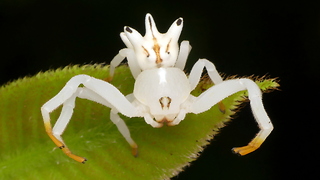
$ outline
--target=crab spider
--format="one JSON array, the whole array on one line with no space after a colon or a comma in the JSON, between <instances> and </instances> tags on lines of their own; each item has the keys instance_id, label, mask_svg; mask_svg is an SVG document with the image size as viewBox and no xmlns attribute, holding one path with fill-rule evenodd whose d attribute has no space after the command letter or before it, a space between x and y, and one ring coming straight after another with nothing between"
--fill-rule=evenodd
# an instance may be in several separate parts
<instances>
[{"instance_id":1,"label":"crab spider","mask_svg":"<svg viewBox=\"0 0 320 180\"><path fill-rule=\"evenodd\" d=\"M173 23L165 34L159 33L157 29L156 25L152 16L148 13L145 18L146 33L143 38L140 33L134 29L128 26L124 26L124 32L120 32L120 36L127 48L121 49L117 55L113 59L110 63L110 77L113 78L114 70L126 57L132 74L136 79L140 72L147 69L163 67L177 67L183 70L188 56L191 48L189 41L182 41L180 45L180 52L178 42L182 29L183 25L183 19L179 18L173 22Z\"/></svg>"},{"instance_id":2,"label":"crab spider","mask_svg":"<svg viewBox=\"0 0 320 180\"><path fill-rule=\"evenodd\" d=\"M132 154L137 157L138 146L130 136L130 132L124 121L119 117L118 112L128 117L143 117L146 123L155 128L159 128L166 124L170 126L178 125L185 117L187 113L191 113L198 114L206 111L216 104L220 102L225 98L239 91L247 90L250 103L253 114L259 126L260 130L253 140L246 146L233 148L233 152L243 155L250 153L260 147L272 130L273 126L263 106L261 90L252 80L244 78L240 79L223 80L217 71L213 63L205 59L199 59L192 68L188 77L182 70L191 47L181 45L180 53L177 47L170 49L171 54L176 54L176 59L166 59L157 53L158 48L150 49L149 56L153 53L156 54L153 62L149 62L148 55L144 51L140 52L134 47L141 39L131 39L130 35L122 36L128 48L123 50L131 52L125 56L120 55L122 51L113 59L114 64L110 67L114 69L126 56L128 59L129 66L136 81L135 81L133 93L125 96L115 87L111 84L105 81L94 78L87 75L79 75L75 76L69 80L59 93L47 102L41 107L41 111L47 133L56 145L67 155L76 161L84 163L86 159L72 153L65 144L61 136L70 120L72 116L75 105L75 100L77 97L90 100L111 108L110 117L111 121L115 124L120 132L132 148ZM197 97L190 94L199 82L204 68L215 85L208 89ZM155 37L158 43L163 42L161 38L167 39L168 36L155 33L155 25L151 15L147 14L146 19L147 29L146 38L148 34ZM181 30L175 31L178 27L182 29L182 19L178 18L169 29L168 33L175 32L170 36L172 40L178 39ZM56 123L52 129L50 121L50 113L63 104L61 113ZM166 63L157 65L158 54L162 59L163 63L167 60L171 62L170 66ZM152 38L151 44L156 41ZM135 58L137 57L147 57L145 58ZM129 29L133 32L136 30Z\"/></svg>"}]
</instances>

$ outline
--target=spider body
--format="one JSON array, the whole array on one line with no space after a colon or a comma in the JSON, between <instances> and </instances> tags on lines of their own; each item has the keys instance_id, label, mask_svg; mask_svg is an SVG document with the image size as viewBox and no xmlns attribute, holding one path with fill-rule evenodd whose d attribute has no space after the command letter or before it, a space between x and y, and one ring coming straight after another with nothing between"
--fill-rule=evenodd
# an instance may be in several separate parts
<instances>
[{"instance_id":1,"label":"spider body","mask_svg":"<svg viewBox=\"0 0 320 180\"><path fill-rule=\"evenodd\" d=\"M190 94L191 89L188 80L186 76L181 70L177 68L172 67L170 68L158 68L146 70L142 71L137 78L134 87L134 96L139 103L141 103L141 106L149 107L149 112L151 117L153 117L158 124L154 125L154 127L161 127L163 122L167 122L170 126L172 122L177 117L181 110L181 108L187 100Z\"/></svg>"},{"instance_id":2,"label":"spider body","mask_svg":"<svg viewBox=\"0 0 320 180\"><path fill-rule=\"evenodd\" d=\"M188 77L183 71L184 66L191 48L188 41L183 41L178 49L178 40L182 28L183 22L182 18L177 19L171 26L166 34L161 34L158 32L151 14L146 14L146 34L143 38L136 30L126 26L120 35L127 48L121 49L112 61L110 67L110 75L113 76L114 70L126 57L132 74L136 79L133 93L125 96L115 87L111 84L105 81L94 78L87 75L77 75L70 79L59 93L42 106L41 110L46 130L49 136L58 147L62 149L65 154L77 161L83 163L87 160L82 157L75 155L67 148L61 136L72 116L76 97L91 100L111 108L110 119L117 127L120 132L132 148L133 155L137 157L138 146L131 137L130 132L124 121L119 117L118 112L128 117L143 117L146 123L156 128L162 127L164 123L170 126L178 125L185 117L187 113L192 113L197 114L209 110L211 107L220 102L225 98L239 91L247 90L252 111L259 126L260 130L254 139L246 146L238 148L234 148L233 151L241 155L247 154L257 149L272 131L273 127L271 122L263 107L261 91L257 85L250 79L234 79L223 81L216 69L213 63L205 59L200 59L195 63ZM205 68L210 78L215 85L196 97L190 94L199 82L204 68ZM61 113L53 129L51 128L50 117L50 113L61 105L63 105Z\"/></svg>"}]
</instances>

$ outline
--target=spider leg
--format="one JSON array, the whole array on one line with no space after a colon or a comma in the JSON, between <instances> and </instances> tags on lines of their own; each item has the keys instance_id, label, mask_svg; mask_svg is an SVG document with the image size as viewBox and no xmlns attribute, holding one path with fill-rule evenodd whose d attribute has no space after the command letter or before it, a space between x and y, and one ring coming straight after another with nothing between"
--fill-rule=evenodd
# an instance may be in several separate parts
<instances>
[{"instance_id":1,"label":"spider leg","mask_svg":"<svg viewBox=\"0 0 320 180\"><path fill-rule=\"evenodd\" d=\"M222 82L223 82L223 80L216 69L214 64L211 62L205 59L199 59L193 66L189 76L189 80L191 87L192 90L197 86L199 82L204 68L206 68L208 74L210 78L214 84L218 84ZM219 110L223 113L225 113L225 107L221 100L218 104Z\"/></svg>"},{"instance_id":2,"label":"spider leg","mask_svg":"<svg viewBox=\"0 0 320 180\"><path fill-rule=\"evenodd\" d=\"M73 154L65 144L61 136L67 125L68 124L73 113L73 109L75 104L76 93L75 91L72 95L70 91L71 96L63 102L63 107L60 115L55 125L52 130L50 120L49 113L53 111L56 108L52 108L54 104L54 100L52 100L48 101L45 105L43 105L41 109L44 121L46 131L49 136L52 140L66 155L75 160L79 162L84 163L87 159ZM66 93L67 89L65 89Z\"/></svg>"},{"instance_id":3,"label":"spider leg","mask_svg":"<svg viewBox=\"0 0 320 180\"><path fill-rule=\"evenodd\" d=\"M273 126L264 108L262 101L262 96L260 88L250 79L234 79L232 80L228 80L218 84L210 88L195 99L191 108L191 112L197 114L205 111L209 109L216 104L225 98L235 93L243 90L247 90L253 115L259 126L260 130L258 134L254 138L247 146L233 148L233 152L237 153L241 155L245 155L254 151L259 148L261 144L262 144L273 129Z\"/></svg>"},{"instance_id":4,"label":"spider leg","mask_svg":"<svg viewBox=\"0 0 320 180\"><path fill-rule=\"evenodd\" d=\"M112 109L110 113L110 118L112 122L116 125L119 131L123 136L129 144L131 146L132 150L132 154L136 157L138 156L138 146L131 137L130 132L128 128L123 119L119 116L117 111L113 109Z\"/></svg>"},{"instance_id":5,"label":"spider leg","mask_svg":"<svg viewBox=\"0 0 320 180\"><path fill-rule=\"evenodd\" d=\"M136 79L139 74L140 74L141 70L141 69L139 65L137 59L136 61L135 51L134 53L133 49L127 49L125 53L127 54L126 58L127 56L128 65L132 74L135 79Z\"/></svg>"},{"instance_id":6,"label":"spider leg","mask_svg":"<svg viewBox=\"0 0 320 180\"><path fill-rule=\"evenodd\" d=\"M124 55L122 54L124 53L120 53L121 51L126 49L125 47L123 50L122 48L119 52L110 62L109 76L108 80L109 82L113 79L115 68L120 65L120 63L124 60L126 56Z\"/></svg>"},{"instance_id":7,"label":"spider leg","mask_svg":"<svg viewBox=\"0 0 320 180\"><path fill-rule=\"evenodd\" d=\"M189 41L182 41L180 45L180 48L176 63L175 62L175 67L176 67L182 70L183 71L189 54L192 48L190 44L189 45Z\"/></svg>"},{"instance_id":8,"label":"spider leg","mask_svg":"<svg viewBox=\"0 0 320 180\"><path fill-rule=\"evenodd\" d=\"M109 76L108 81L110 81L113 79L115 68L126 58L127 58L128 64L132 74L134 77L135 78L138 76L141 71L141 69L137 62L133 49L127 48L123 48L125 49L121 49L118 54L114 57L110 63L110 69L109 73L110 77Z\"/></svg>"},{"instance_id":9,"label":"spider leg","mask_svg":"<svg viewBox=\"0 0 320 180\"><path fill-rule=\"evenodd\" d=\"M131 137L130 132L127 126L124 121L118 114L118 112L110 103L100 96L93 91L90 91L92 90L86 88L82 88L83 90L79 93L78 97L81 98L90 100L101 104L107 107L108 107L112 108L110 114L110 119L117 127L119 131L130 145L132 149L132 154L136 157L138 153L138 147L137 145ZM127 99L131 102L131 101L128 97Z\"/></svg>"},{"instance_id":10,"label":"spider leg","mask_svg":"<svg viewBox=\"0 0 320 180\"><path fill-rule=\"evenodd\" d=\"M184 120L187 113L187 111L186 110L182 108L176 118L171 122L166 125L170 126L174 126L177 125L183 120Z\"/></svg>"},{"instance_id":11,"label":"spider leg","mask_svg":"<svg viewBox=\"0 0 320 180\"><path fill-rule=\"evenodd\" d=\"M121 113L129 117L138 116L136 109L125 97L120 91L110 84L104 81L97 79L91 77L86 75L77 75L69 80L65 86L60 92L41 107L41 110L45 125L46 131L49 136L58 147L63 150L63 152L71 158L79 162L83 163L87 160L85 158L72 154L70 150L66 146L61 137L61 135L69 122L73 112L75 98L78 97L82 98L89 99L102 104L106 106L114 108ZM63 103L62 111L53 129L52 129L50 121L50 115L48 115ZM82 83L86 88L81 88L77 87ZM126 128L125 124L119 125L116 124L118 128L120 126Z\"/></svg>"},{"instance_id":12,"label":"spider leg","mask_svg":"<svg viewBox=\"0 0 320 180\"><path fill-rule=\"evenodd\" d=\"M189 79L190 85L192 90L197 86L199 82L204 68L206 68L208 74L210 78L215 85L220 83L224 81L223 80L221 76L220 76L213 63L209 61L206 59L199 59L193 66L189 75Z\"/></svg>"}]
</instances>

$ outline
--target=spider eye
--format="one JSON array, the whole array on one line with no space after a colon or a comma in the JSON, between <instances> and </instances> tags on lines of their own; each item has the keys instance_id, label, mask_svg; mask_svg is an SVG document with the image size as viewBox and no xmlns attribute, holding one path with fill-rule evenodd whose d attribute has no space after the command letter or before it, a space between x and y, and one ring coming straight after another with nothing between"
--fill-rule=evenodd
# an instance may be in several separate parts
<instances>
[{"instance_id":1,"label":"spider eye","mask_svg":"<svg viewBox=\"0 0 320 180\"><path fill-rule=\"evenodd\" d=\"M179 18L176 23L179 27L182 23L182 18Z\"/></svg>"},{"instance_id":2,"label":"spider eye","mask_svg":"<svg viewBox=\"0 0 320 180\"><path fill-rule=\"evenodd\" d=\"M127 32L132 33L133 32L130 27L126 26L125 29Z\"/></svg>"}]
</instances>

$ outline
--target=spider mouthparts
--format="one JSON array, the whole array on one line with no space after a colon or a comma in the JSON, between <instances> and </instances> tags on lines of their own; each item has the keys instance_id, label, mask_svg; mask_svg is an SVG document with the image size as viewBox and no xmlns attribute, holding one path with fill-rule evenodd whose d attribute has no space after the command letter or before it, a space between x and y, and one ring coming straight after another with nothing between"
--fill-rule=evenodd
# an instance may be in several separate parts
<instances>
[{"instance_id":1,"label":"spider mouthparts","mask_svg":"<svg viewBox=\"0 0 320 180\"><path fill-rule=\"evenodd\" d=\"M175 124L172 124L172 121L174 120L169 120L165 118L160 121L156 121L162 125L161 127L164 125L162 124L166 124L168 126L175 126Z\"/></svg>"},{"instance_id":2,"label":"spider mouthparts","mask_svg":"<svg viewBox=\"0 0 320 180\"><path fill-rule=\"evenodd\" d=\"M154 114L154 119L159 123L163 124L164 123L168 125L169 124L173 122L176 117L176 114L166 114L168 115L155 116Z\"/></svg>"},{"instance_id":3,"label":"spider mouthparts","mask_svg":"<svg viewBox=\"0 0 320 180\"><path fill-rule=\"evenodd\" d=\"M166 124L171 122L173 120L169 120L165 117L160 120L156 120L157 122L162 124L165 123Z\"/></svg>"}]
</instances>

